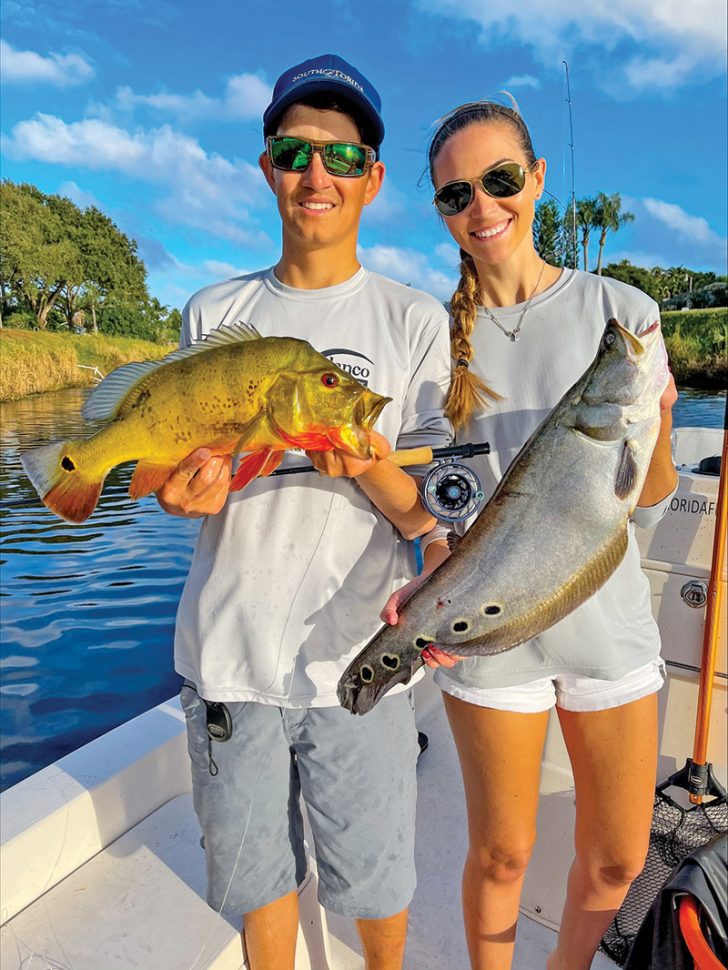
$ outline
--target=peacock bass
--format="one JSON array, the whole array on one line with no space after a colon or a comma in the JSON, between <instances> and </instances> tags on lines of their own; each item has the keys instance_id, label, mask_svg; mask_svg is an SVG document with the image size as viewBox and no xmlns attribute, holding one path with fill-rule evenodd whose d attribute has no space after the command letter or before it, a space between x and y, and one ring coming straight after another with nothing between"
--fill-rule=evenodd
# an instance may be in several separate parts
<instances>
[{"instance_id":1,"label":"peacock bass","mask_svg":"<svg viewBox=\"0 0 728 970\"><path fill-rule=\"evenodd\" d=\"M263 337L249 324L236 324L219 327L198 344L174 352L159 361L126 364L113 371L92 392L81 411L85 420L111 420L107 426L86 439L56 442L30 450L21 457L22 466L45 505L67 521L82 522L90 516L97 504L106 476L113 466L136 459L137 464L128 490L134 500L160 489L181 460L202 445L217 455L248 453L239 463L230 490L240 490L256 477L269 475L280 463L286 449L329 450L336 448L360 458L371 457L370 432L383 407L392 399L372 392L311 347L307 341L286 337Z\"/></svg>"}]
</instances>

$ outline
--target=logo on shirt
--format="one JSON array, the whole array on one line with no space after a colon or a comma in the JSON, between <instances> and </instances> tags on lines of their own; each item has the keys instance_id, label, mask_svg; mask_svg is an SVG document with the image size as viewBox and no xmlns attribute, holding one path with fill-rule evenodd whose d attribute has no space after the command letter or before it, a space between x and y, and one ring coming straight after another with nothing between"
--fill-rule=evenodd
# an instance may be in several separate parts
<instances>
[{"instance_id":1,"label":"logo on shirt","mask_svg":"<svg viewBox=\"0 0 728 970\"><path fill-rule=\"evenodd\" d=\"M368 386L369 378L374 365L372 360L358 352L343 348L332 348L320 352L345 372L349 374L365 386Z\"/></svg>"}]
</instances>

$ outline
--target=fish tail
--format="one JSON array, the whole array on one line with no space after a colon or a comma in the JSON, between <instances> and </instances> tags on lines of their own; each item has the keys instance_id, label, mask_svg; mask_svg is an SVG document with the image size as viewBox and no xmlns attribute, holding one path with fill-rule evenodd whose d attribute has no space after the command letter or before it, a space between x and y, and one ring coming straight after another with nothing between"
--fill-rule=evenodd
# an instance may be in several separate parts
<instances>
[{"instance_id":1,"label":"fish tail","mask_svg":"<svg viewBox=\"0 0 728 970\"><path fill-rule=\"evenodd\" d=\"M20 457L24 470L45 506L69 522L79 523L85 521L95 509L102 489L106 473L92 475L78 464L77 458L69 455L69 442L55 442L30 450Z\"/></svg>"}]
</instances>

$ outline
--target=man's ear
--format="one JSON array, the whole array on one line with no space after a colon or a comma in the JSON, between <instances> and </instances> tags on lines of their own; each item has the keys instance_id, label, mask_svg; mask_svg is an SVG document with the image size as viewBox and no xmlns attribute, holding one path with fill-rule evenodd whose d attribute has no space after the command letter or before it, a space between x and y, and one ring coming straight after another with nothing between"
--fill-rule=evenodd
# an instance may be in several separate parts
<instances>
[{"instance_id":1,"label":"man's ear","mask_svg":"<svg viewBox=\"0 0 728 970\"><path fill-rule=\"evenodd\" d=\"M274 194L276 193L274 170L271 163L268 155L264 150L259 157L258 162L259 166L263 173L266 181Z\"/></svg>"},{"instance_id":2,"label":"man's ear","mask_svg":"<svg viewBox=\"0 0 728 970\"><path fill-rule=\"evenodd\" d=\"M368 179L367 186L364 198L364 205L370 204L378 194L382 186L385 173L385 165L380 161L376 161L368 173Z\"/></svg>"}]
</instances>

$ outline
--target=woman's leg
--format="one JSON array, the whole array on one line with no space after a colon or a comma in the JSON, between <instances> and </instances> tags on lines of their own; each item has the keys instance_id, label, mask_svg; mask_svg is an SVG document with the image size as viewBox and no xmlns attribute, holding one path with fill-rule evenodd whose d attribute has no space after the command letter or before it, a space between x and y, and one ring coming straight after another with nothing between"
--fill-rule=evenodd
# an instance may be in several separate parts
<instances>
[{"instance_id":1,"label":"woman's leg","mask_svg":"<svg viewBox=\"0 0 728 970\"><path fill-rule=\"evenodd\" d=\"M534 842L541 758L549 712L523 714L480 707L462 701L444 693L444 702L459 755L466 796L470 845L463 875L462 891L465 931L473 970L507 970L511 967L522 882Z\"/></svg>"},{"instance_id":2,"label":"woman's leg","mask_svg":"<svg viewBox=\"0 0 728 970\"><path fill-rule=\"evenodd\" d=\"M571 761L575 781L576 799L575 859L569 874L566 902L562 918L557 947L548 964L549 970L588 970L603 935L621 904L631 883L642 869L649 842L657 764L657 695L653 693L636 701L608 710L588 712L559 711L560 723Z\"/></svg>"}]
</instances>

